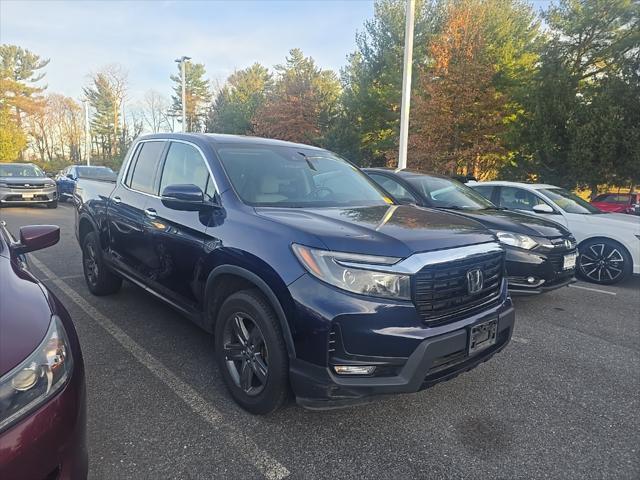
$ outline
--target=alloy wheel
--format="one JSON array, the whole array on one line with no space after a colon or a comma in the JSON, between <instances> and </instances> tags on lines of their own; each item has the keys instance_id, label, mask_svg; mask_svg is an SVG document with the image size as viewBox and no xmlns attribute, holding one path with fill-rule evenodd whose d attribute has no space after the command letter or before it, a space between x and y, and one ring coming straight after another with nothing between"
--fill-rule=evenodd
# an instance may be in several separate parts
<instances>
[{"instance_id":1,"label":"alloy wheel","mask_svg":"<svg viewBox=\"0 0 640 480\"><path fill-rule=\"evenodd\" d=\"M86 244L86 249L84 261L85 270L87 277L88 281L92 284L96 284L98 277L99 272L94 247L91 243Z\"/></svg>"},{"instance_id":2,"label":"alloy wheel","mask_svg":"<svg viewBox=\"0 0 640 480\"><path fill-rule=\"evenodd\" d=\"M264 389L267 381L268 373L268 352L263 335L255 321L247 313L236 313L227 319L223 337L223 349L227 368L236 386L249 396L259 395Z\"/></svg>"},{"instance_id":3,"label":"alloy wheel","mask_svg":"<svg viewBox=\"0 0 640 480\"><path fill-rule=\"evenodd\" d=\"M613 282L624 274L624 258L620 251L614 246L604 243L597 243L589 246L585 251L581 252L579 260L579 266L581 271L584 276L595 282Z\"/></svg>"}]
</instances>

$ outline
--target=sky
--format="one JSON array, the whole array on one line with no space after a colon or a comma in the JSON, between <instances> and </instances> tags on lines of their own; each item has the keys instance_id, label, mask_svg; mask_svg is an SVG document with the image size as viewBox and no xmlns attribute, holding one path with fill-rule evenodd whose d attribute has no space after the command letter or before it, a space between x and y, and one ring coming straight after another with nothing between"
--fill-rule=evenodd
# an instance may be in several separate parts
<instances>
[{"instance_id":1,"label":"sky","mask_svg":"<svg viewBox=\"0 0 640 480\"><path fill-rule=\"evenodd\" d=\"M268 67L281 63L291 48L300 47L305 54L314 58L319 66L337 71L346 64L346 56L354 50L356 31L362 30L364 21L374 16L373 0L272 0L252 1L114 0L108 1L0 0L0 43L16 44L50 60L44 81L48 86L47 90L78 99L82 98L82 87L88 84L90 74L109 64L120 64L129 75L128 101L140 102L146 91L152 89L170 96L172 85L169 76L177 72L176 58L187 54L195 62L204 64L213 86L221 85L234 70L246 67L257 61ZM529 0L536 9L547 7L549 0Z\"/></svg>"},{"instance_id":2,"label":"sky","mask_svg":"<svg viewBox=\"0 0 640 480\"><path fill-rule=\"evenodd\" d=\"M173 60L183 55L191 56L193 61L204 64L213 85L222 84L228 75L257 61L268 67L282 63L291 48L300 47L306 56L312 56L321 67L337 70L346 63L346 56L354 50L356 30L361 30L365 20L373 16L373 0L315 1L310 0L270 1L149 1L56 1L0 0L0 43L16 44L50 60L44 81L48 91L60 93L77 99L82 96L82 87L88 83L90 74L109 64L120 64L128 74L129 85L128 98L139 101L147 90L153 89L170 96L172 83L168 77L178 70Z\"/></svg>"}]
</instances>

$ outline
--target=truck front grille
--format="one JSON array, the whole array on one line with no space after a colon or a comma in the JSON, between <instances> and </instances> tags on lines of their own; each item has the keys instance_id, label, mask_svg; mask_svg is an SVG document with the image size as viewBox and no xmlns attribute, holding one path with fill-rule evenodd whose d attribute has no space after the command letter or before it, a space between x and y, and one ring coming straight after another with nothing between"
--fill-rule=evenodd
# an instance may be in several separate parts
<instances>
[{"instance_id":1,"label":"truck front grille","mask_svg":"<svg viewBox=\"0 0 640 480\"><path fill-rule=\"evenodd\" d=\"M9 184L10 188L20 190L27 190L42 189L46 186L45 185L44 183L35 183L31 184Z\"/></svg>"},{"instance_id":2,"label":"truck front grille","mask_svg":"<svg viewBox=\"0 0 640 480\"><path fill-rule=\"evenodd\" d=\"M499 299L504 272L504 252L494 252L486 254L479 255L469 259L456 260L451 262L423 267L413 278L413 300L419 314L427 324L432 325L443 323L451 320L457 313L482 308ZM482 287L478 292L470 293L467 273L476 269L481 270L483 279Z\"/></svg>"}]
</instances>

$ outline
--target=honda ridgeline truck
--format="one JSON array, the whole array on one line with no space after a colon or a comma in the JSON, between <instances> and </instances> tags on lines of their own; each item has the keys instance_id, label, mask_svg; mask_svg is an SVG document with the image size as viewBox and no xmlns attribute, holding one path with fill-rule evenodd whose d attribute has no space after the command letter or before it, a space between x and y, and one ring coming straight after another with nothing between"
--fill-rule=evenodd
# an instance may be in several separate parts
<instances>
[{"instance_id":1,"label":"honda ridgeline truck","mask_svg":"<svg viewBox=\"0 0 640 480\"><path fill-rule=\"evenodd\" d=\"M231 396L246 410L263 415L281 407L291 389L301 406L319 409L350 405L375 395L418 391L472 369L506 347L514 327L514 312L504 276L504 252L491 233L475 221L440 211L393 203L380 188L356 167L329 151L305 145L250 137L196 134L156 134L138 138L127 155L115 184L79 178L75 191L77 238L81 246L84 274L88 288L96 296L116 293L126 278L167 303L214 335L214 354Z\"/></svg>"}]
</instances>

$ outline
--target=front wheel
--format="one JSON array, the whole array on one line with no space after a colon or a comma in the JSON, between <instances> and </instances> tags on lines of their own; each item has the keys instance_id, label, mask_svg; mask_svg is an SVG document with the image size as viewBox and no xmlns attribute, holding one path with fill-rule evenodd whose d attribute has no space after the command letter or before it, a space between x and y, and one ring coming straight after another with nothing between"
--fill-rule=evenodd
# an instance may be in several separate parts
<instances>
[{"instance_id":1,"label":"front wheel","mask_svg":"<svg viewBox=\"0 0 640 480\"><path fill-rule=\"evenodd\" d=\"M97 296L109 295L115 293L121 288L122 282L122 278L111 271L104 263L102 257L98 238L95 232L90 232L84 237L82 249L82 253L83 271L86 283L90 292Z\"/></svg>"},{"instance_id":2,"label":"front wheel","mask_svg":"<svg viewBox=\"0 0 640 480\"><path fill-rule=\"evenodd\" d=\"M580 246L577 271L578 275L588 281L599 284L606 285L614 284L619 282L626 278L632 272L632 260L627 250L618 243L612 240L604 239L588 240Z\"/></svg>"},{"instance_id":3,"label":"front wheel","mask_svg":"<svg viewBox=\"0 0 640 480\"><path fill-rule=\"evenodd\" d=\"M236 402L244 409L255 414L268 414L280 408L284 403L288 395L288 358L278 319L275 313L264 297L256 290L243 290L232 295L225 300L219 312L215 330L215 348L216 360L227 388Z\"/></svg>"},{"instance_id":4,"label":"front wheel","mask_svg":"<svg viewBox=\"0 0 640 480\"><path fill-rule=\"evenodd\" d=\"M46 204L47 208L52 209L53 209L57 208L58 204L58 200L55 200Z\"/></svg>"}]
</instances>

